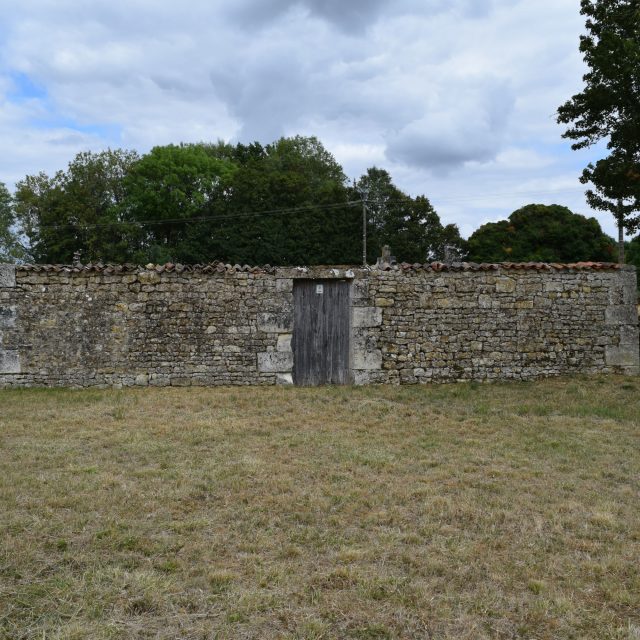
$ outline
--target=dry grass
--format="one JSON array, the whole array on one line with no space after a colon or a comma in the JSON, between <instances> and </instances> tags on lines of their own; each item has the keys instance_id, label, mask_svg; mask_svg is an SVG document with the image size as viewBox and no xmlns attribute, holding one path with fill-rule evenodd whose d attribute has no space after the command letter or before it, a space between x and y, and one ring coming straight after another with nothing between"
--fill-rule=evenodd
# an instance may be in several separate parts
<instances>
[{"instance_id":1,"label":"dry grass","mask_svg":"<svg viewBox=\"0 0 640 640\"><path fill-rule=\"evenodd\" d=\"M410 388L263 388L96 391L33 390L0 392L0 638L357 638L502 638L640 639L640 380L598 378L487 386L463 385Z\"/></svg>"}]
</instances>

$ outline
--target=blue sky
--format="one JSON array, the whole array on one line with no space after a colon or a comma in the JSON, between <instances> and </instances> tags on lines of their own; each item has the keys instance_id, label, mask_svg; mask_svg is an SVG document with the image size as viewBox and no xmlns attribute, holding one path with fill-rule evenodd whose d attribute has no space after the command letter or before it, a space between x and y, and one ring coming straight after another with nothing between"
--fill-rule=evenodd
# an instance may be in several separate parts
<instances>
[{"instance_id":1,"label":"blue sky","mask_svg":"<svg viewBox=\"0 0 640 640\"><path fill-rule=\"evenodd\" d=\"M133 148L143 152L158 144L217 140L269 142L282 135L317 135L354 178L375 164L389 170L398 186L413 195L426 194L445 222L456 222L466 236L484 222L503 218L529 202L561 203L580 213L596 216L609 234L616 233L610 216L588 210L578 178L585 163L602 156L602 148L572 152L553 116L558 105L580 90L584 69L577 48L583 26L578 0L331 0L194 0L184 3L143 0L120 1L34 0L20 4L0 1L3 15L0 41L0 179L10 187L25 175L64 168L77 152L112 147Z\"/></svg>"}]
</instances>

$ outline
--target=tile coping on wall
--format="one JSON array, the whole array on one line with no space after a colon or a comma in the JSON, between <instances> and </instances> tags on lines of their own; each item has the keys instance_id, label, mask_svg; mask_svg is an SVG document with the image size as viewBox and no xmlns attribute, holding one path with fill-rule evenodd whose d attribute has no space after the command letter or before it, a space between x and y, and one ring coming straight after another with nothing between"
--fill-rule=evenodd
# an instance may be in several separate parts
<instances>
[{"instance_id":1,"label":"tile coping on wall","mask_svg":"<svg viewBox=\"0 0 640 640\"><path fill-rule=\"evenodd\" d=\"M517 270L553 271L572 270L635 270L635 266L606 262L549 263L541 262L520 262L484 263L461 262L446 264L441 262L421 263L401 263L395 264L383 263L365 268L351 265L296 267L277 267L269 265L256 266L233 264L216 261L210 263L189 265L176 263L138 265L129 263L121 264L110 264L96 263L67 265L61 264L21 264L15 266L16 271L26 272L99 273L111 274L134 273L144 271L187 273L222 273L227 272L272 273L282 269L296 271L301 275L311 272L321 273L327 271L332 275L331 272L361 270L400 271L455 272L468 271Z\"/></svg>"}]
</instances>

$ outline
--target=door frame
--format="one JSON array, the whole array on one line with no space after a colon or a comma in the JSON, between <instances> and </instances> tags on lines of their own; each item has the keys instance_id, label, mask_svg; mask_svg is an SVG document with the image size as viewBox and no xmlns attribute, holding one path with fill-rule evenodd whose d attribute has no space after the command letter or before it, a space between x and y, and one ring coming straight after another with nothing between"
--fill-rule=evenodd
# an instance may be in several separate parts
<instances>
[{"instance_id":1,"label":"door frame","mask_svg":"<svg viewBox=\"0 0 640 640\"><path fill-rule=\"evenodd\" d=\"M344 385L354 385L353 360L353 344L354 340L353 315L353 293L354 277L336 277L317 275L319 276L301 277L297 277L293 279L292 289L293 303L294 307L293 318L292 335L295 335L296 328L295 323L295 296L294 292L296 282L303 282L319 284L335 282L342 282L347 284L347 317L348 327L347 334L348 344L346 380ZM292 342L293 358L295 363L295 352ZM296 383L292 376L294 386L304 386Z\"/></svg>"}]
</instances>

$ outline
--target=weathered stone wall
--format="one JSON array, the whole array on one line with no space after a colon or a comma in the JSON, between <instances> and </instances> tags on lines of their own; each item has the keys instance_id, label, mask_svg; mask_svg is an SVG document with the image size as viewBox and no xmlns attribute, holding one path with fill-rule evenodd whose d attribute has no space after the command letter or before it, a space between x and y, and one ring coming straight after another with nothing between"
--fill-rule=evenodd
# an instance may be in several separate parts
<instances>
[{"instance_id":1,"label":"weathered stone wall","mask_svg":"<svg viewBox=\"0 0 640 640\"><path fill-rule=\"evenodd\" d=\"M0 387L29 386L284 384L292 381L293 282L297 278L337 278L351 280L351 366L354 383L408 383L457 380L524 379L574 372L606 372L639 373L635 270L629 269L505 268L493 266L488 270L448 270L421 268L383 270L305 269L271 269L91 268L40 268L0 265Z\"/></svg>"},{"instance_id":2,"label":"weathered stone wall","mask_svg":"<svg viewBox=\"0 0 640 640\"><path fill-rule=\"evenodd\" d=\"M410 383L436 381L510 379L528 379L572 372L593 373L638 373L638 319L635 307L635 269L623 267L619 270L492 269L487 271L464 272L385 271L369 279L357 304L364 307L354 318L354 338L363 353L363 370L356 373L356 382ZM363 315L367 321L357 322Z\"/></svg>"},{"instance_id":3,"label":"weathered stone wall","mask_svg":"<svg viewBox=\"0 0 640 640\"><path fill-rule=\"evenodd\" d=\"M0 289L0 355L0 385L45 385L68 386L111 385L169 385L274 384L279 369L291 369L291 353L283 351L282 335L290 334L292 297L290 282L264 273L161 273L144 269L136 273L16 271L14 287Z\"/></svg>"}]
</instances>

